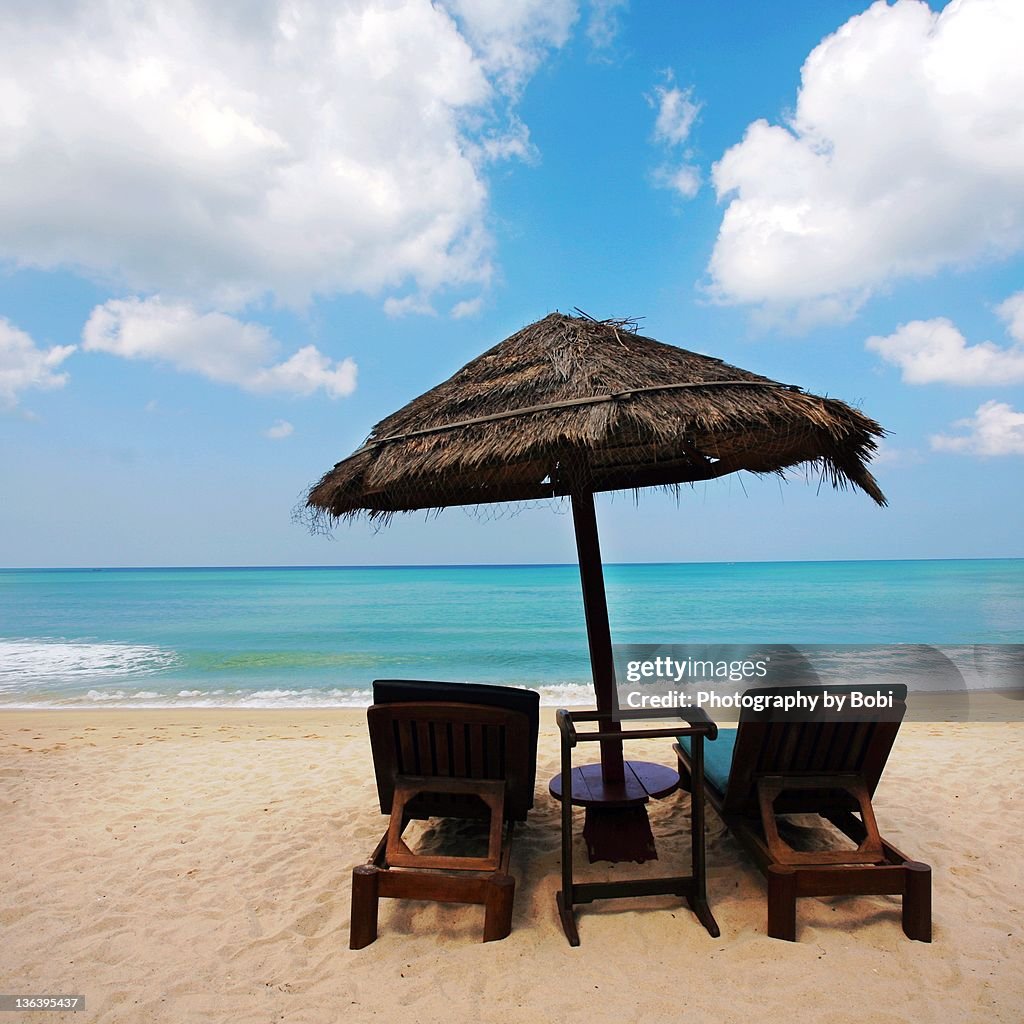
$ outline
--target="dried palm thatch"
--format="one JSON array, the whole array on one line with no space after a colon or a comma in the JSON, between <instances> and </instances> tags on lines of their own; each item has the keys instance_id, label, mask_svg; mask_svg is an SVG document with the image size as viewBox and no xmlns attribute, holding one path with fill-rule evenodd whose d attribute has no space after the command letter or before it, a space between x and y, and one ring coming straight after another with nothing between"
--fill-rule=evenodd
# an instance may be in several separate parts
<instances>
[{"instance_id":1,"label":"dried palm thatch","mask_svg":"<svg viewBox=\"0 0 1024 1024\"><path fill-rule=\"evenodd\" d=\"M360 450L336 465L309 492L306 503L316 524L365 514L372 518L400 511L502 502L652 486L669 486L716 478L732 472L778 473L802 463L818 469L835 486L855 485L883 506L886 500L866 465L884 432L878 423L842 402L815 396L714 359L637 335L631 323L552 313L503 341L376 426Z\"/></svg>"}]
</instances>

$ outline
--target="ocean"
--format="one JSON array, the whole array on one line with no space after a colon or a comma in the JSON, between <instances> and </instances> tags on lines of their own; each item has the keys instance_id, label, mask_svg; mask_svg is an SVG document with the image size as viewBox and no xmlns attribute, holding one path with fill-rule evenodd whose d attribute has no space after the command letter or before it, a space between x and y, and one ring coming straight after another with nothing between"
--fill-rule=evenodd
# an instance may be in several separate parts
<instances>
[{"instance_id":1,"label":"ocean","mask_svg":"<svg viewBox=\"0 0 1024 1024\"><path fill-rule=\"evenodd\" d=\"M578 569L574 565L527 566L0 570L0 707L156 707L171 706L306 707L366 705L374 678L451 679L531 686L540 690L545 704L587 704L593 701ZM925 644L969 651L973 645L1024 645L1024 559L608 565L605 570L613 640L621 644Z\"/></svg>"}]
</instances>

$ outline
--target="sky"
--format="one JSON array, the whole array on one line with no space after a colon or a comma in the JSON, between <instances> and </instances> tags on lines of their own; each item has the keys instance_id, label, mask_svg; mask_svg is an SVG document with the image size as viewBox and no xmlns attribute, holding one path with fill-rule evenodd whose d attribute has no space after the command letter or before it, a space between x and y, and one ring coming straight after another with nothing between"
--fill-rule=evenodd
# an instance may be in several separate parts
<instances>
[{"instance_id":1,"label":"sky","mask_svg":"<svg viewBox=\"0 0 1024 1024\"><path fill-rule=\"evenodd\" d=\"M0 567L573 562L571 518L560 504L400 517L382 531L357 522L322 538L291 519L307 487L360 444L374 424L516 330L554 310L641 319L642 333L856 405L890 431L872 467L891 505L879 510L862 492L834 492L811 472L783 480L740 474L671 494L605 495L597 504L606 561L699 561L1024 557L1024 5L1018 0L740 2L641 3L636 0L155 0L130 7L111 0L9 0L0 7Z\"/></svg>"}]
</instances>

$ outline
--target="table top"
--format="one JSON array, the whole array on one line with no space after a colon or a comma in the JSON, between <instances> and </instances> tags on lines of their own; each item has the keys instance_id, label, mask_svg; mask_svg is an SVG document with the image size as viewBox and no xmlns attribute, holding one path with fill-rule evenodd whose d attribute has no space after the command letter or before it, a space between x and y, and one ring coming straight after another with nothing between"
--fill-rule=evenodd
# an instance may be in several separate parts
<instances>
[{"instance_id":1,"label":"table top","mask_svg":"<svg viewBox=\"0 0 1024 1024\"><path fill-rule=\"evenodd\" d=\"M646 761L624 761L624 781L617 783L609 783L602 778L601 764L591 764L573 768L571 793L572 803L577 806L588 807L603 807L641 805L647 803L651 798L660 799L676 791L679 785L679 774L672 768ZM549 791L555 799L561 800L563 792L562 774L558 774L550 782Z\"/></svg>"}]
</instances>

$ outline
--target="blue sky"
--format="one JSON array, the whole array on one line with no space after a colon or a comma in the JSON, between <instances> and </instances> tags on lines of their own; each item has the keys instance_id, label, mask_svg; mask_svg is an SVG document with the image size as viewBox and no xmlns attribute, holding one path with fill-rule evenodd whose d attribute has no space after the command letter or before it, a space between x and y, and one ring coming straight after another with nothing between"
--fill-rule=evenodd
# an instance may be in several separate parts
<instances>
[{"instance_id":1,"label":"blue sky","mask_svg":"<svg viewBox=\"0 0 1024 1024\"><path fill-rule=\"evenodd\" d=\"M132 22L101 2L4 4L0 21L0 566L323 564L574 561L570 518L556 507L509 509L491 522L452 509L435 519L406 516L378 534L364 524L339 528L332 540L308 535L289 515L307 486L360 443L374 423L519 328L554 309L643 318L642 332L857 405L892 431L874 468L891 507L796 476L784 483L741 475L670 495L610 496L598 504L607 561L1024 557L1024 66L1024 7L1018 0L738 3L639 4L609 0L365 0L145 5Z\"/></svg>"}]
</instances>

